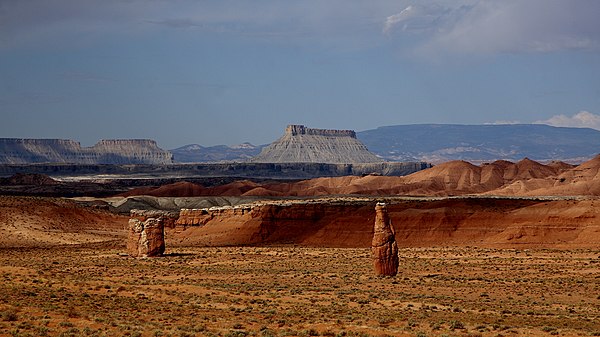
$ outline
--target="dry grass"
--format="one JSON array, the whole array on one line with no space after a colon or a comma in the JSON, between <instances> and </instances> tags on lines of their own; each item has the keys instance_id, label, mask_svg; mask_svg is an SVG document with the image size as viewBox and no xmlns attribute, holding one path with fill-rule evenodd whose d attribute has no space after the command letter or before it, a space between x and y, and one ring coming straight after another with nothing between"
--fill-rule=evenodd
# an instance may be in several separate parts
<instances>
[{"instance_id":1,"label":"dry grass","mask_svg":"<svg viewBox=\"0 0 600 337\"><path fill-rule=\"evenodd\" d=\"M177 248L164 258L137 260L121 255L122 247L98 246L46 249L0 249L0 336L419 336L440 336L457 337L537 335L583 336L600 335L600 252L588 250L499 250L472 248L401 249L401 273L395 278L372 277L370 253L368 249L328 249L285 247L197 248Z\"/></svg>"}]
</instances>

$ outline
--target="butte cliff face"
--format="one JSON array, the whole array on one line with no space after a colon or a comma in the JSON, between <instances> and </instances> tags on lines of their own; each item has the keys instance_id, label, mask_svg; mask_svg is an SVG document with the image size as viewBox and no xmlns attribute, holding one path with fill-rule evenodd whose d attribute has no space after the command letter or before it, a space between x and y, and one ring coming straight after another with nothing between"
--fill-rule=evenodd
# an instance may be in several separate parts
<instances>
[{"instance_id":1,"label":"butte cliff face","mask_svg":"<svg viewBox=\"0 0 600 337\"><path fill-rule=\"evenodd\" d=\"M51 139L30 139L0 138L0 164L59 163L88 164L172 164L172 154L158 147L155 141L142 139L124 140L102 140L92 147L83 147L77 142L71 140Z\"/></svg>"},{"instance_id":2,"label":"butte cliff face","mask_svg":"<svg viewBox=\"0 0 600 337\"><path fill-rule=\"evenodd\" d=\"M400 247L466 246L528 248L597 247L600 237L600 210L597 199L550 199L482 198L471 197L467 198L432 198L388 200L387 208L388 220L394 224L396 245ZM375 199L339 197L322 199L303 200L263 201L235 206L213 207L206 209L182 209L174 226L167 226L167 245L204 246L287 244L306 246L367 248L387 241L389 249L383 252L382 257L393 256L395 248L388 233L381 236L382 240L373 242L375 215L373 211Z\"/></svg>"},{"instance_id":3,"label":"butte cliff face","mask_svg":"<svg viewBox=\"0 0 600 337\"><path fill-rule=\"evenodd\" d=\"M341 163L349 164L352 163L372 163L380 162L384 161L372 153L357 139L354 131L348 130L335 130L315 129L307 128L301 125L290 125L286 128L284 136L263 149L262 152L251 160L252 162L271 163Z\"/></svg>"}]
</instances>

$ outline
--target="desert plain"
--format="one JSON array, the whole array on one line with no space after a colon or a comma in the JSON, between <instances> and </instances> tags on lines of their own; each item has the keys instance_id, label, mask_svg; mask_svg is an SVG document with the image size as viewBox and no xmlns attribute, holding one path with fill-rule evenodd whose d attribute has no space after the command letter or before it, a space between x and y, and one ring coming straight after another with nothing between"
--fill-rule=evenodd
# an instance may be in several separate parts
<instances>
[{"instance_id":1,"label":"desert plain","mask_svg":"<svg viewBox=\"0 0 600 337\"><path fill-rule=\"evenodd\" d=\"M0 288L1 312L0 330L2 336L507 336L530 335L594 336L600 334L599 250L503 249L458 247L403 248L399 251L401 272L395 277L381 278L373 276L369 249L345 248L314 248L287 246L267 247L178 247L169 249L164 258L136 259L122 255L123 246L119 241L100 244L88 244L50 249L36 248L4 249L0 259L2 284Z\"/></svg>"},{"instance_id":2,"label":"desert plain","mask_svg":"<svg viewBox=\"0 0 600 337\"><path fill-rule=\"evenodd\" d=\"M242 181L209 189L183 182L135 191L107 198L73 198L18 196L0 196L0 336L449 336L600 336L600 263L599 158L578 166L557 164L540 166L529 161L510 165L503 162L478 167L461 163L444 164L403 178L373 176L322 179L265 185ZM174 210L192 207L201 215L166 226L166 254L155 258L131 258L125 251L130 208ZM375 202L387 201L399 248L400 272L394 277L375 277L370 249Z\"/></svg>"}]
</instances>

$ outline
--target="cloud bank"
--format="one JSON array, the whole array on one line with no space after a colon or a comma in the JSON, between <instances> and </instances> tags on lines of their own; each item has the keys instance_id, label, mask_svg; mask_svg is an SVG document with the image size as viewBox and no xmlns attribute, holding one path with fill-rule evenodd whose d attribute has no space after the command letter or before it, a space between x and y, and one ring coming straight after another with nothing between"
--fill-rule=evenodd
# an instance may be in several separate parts
<instances>
[{"instance_id":1,"label":"cloud bank","mask_svg":"<svg viewBox=\"0 0 600 337\"><path fill-rule=\"evenodd\" d=\"M554 116L546 120L542 120L534 122L536 124L545 124L553 126L562 127L569 127L590 128L600 130L600 115L594 114L587 111L582 111L570 117L562 114Z\"/></svg>"},{"instance_id":2,"label":"cloud bank","mask_svg":"<svg viewBox=\"0 0 600 337\"><path fill-rule=\"evenodd\" d=\"M265 0L250 2L241 0L223 1L207 1L179 0L175 1L117 0L96 1L92 0L5 0L0 2L0 47L4 45L43 42L49 39L78 34L89 40L90 34L133 34L156 29L192 29L209 33L278 36L301 43L309 36L316 39L345 40L355 45L371 45L373 40L386 37L388 42L404 50L411 50L417 54L436 55L440 53L481 54L560 51L565 50L600 50L600 0L386 0L375 2L367 2L356 0L337 0L325 1L313 0L285 1Z\"/></svg>"},{"instance_id":3,"label":"cloud bank","mask_svg":"<svg viewBox=\"0 0 600 337\"><path fill-rule=\"evenodd\" d=\"M426 2L408 6L403 10L386 18L383 23L382 33L399 37L408 32L422 32L421 41L416 47L418 54L435 55L439 53L476 54L552 52L567 50L600 50L600 20L596 17L600 10L600 1L590 0L482 0L476 2L460 1L452 3Z\"/></svg>"}]
</instances>

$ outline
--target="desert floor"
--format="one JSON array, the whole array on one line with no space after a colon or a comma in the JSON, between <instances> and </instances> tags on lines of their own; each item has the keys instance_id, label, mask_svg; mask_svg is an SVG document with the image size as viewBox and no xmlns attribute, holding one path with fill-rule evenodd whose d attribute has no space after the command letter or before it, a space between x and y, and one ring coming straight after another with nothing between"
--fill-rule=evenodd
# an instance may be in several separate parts
<instances>
[{"instance_id":1,"label":"desert floor","mask_svg":"<svg viewBox=\"0 0 600 337\"><path fill-rule=\"evenodd\" d=\"M168 248L166 256L158 258L135 259L125 256L122 241L47 248L0 248L0 336L471 336L600 336L600 250L531 250L467 248L404 248L400 250L401 271L397 277L381 278L373 276L370 249L339 249L290 247Z\"/></svg>"}]
</instances>

